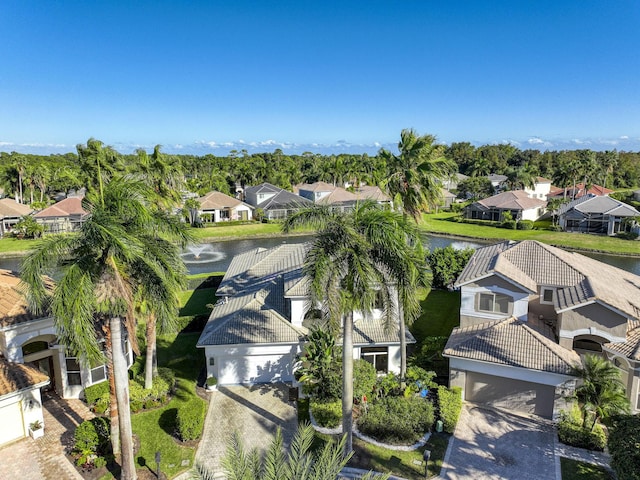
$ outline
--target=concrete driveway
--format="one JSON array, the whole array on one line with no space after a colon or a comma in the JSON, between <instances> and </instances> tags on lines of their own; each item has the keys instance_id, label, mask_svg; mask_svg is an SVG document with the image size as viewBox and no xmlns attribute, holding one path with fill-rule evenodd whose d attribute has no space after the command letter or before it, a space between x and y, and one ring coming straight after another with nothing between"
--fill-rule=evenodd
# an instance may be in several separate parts
<instances>
[{"instance_id":1,"label":"concrete driveway","mask_svg":"<svg viewBox=\"0 0 640 480\"><path fill-rule=\"evenodd\" d=\"M288 386L283 384L262 384L264 385L219 387L218 391L209 394L211 397L203 434L196 456L196 460L210 468L212 472L221 472L221 460L226 451L229 439L235 431L241 435L245 449L249 451L254 448L264 451L269 445L278 427L282 429L285 445L289 445L291 440L297 429L297 414L295 402L288 401Z\"/></svg>"},{"instance_id":2,"label":"concrete driveway","mask_svg":"<svg viewBox=\"0 0 640 480\"><path fill-rule=\"evenodd\" d=\"M441 477L446 479L457 480L467 479L472 480L485 479L534 480L547 479L552 480L556 478L556 467L554 445L555 431L550 421L540 418L516 415L472 404L465 404L455 434L444 462Z\"/></svg>"}]
</instances>

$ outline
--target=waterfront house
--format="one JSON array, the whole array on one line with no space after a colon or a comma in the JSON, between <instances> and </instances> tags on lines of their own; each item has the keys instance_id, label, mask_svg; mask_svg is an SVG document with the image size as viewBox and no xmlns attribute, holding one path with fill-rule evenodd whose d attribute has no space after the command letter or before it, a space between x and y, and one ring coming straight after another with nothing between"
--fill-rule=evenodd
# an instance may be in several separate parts
<instances>
[{"instance_id":1,"label":"waterfront house","mask_svg":"<svg viewBox=\"0 0 640 480\"><path fill-rule=\"evenodd\" d=\"M83 197L77 196L72 197L68 197L38 212L33 215L37 223L43 225L46 233L61 233L70 232L78 230L87 218L89 214L82 206L82 201Z\"/></svg>"},{"instance_id":2,"label":"waterfront house","mask_svg":"<svg viewBox=\"0 0 640 480\"><path fill-rule=\"evenodd\" d=\"M611 197L607 196L584 195L568 203L562 204L558 209L558 221L563 230L569 232L591 233L611 235L629 230L631 226L624 221L640 217L640 212L633 207Z\"/></svg>"},{"instance_id":3,"label":"waterfront house","mask_svg":"<svg viewBox=\"0 0 640 480\"><path fill-rule=\"evenodd\" d=\"M253 219L253 207L239 200L221 192L212 191L197 199L200 205L198 215L201 221L207 223L215 223L227 221L236 221L240 220L244 221Z\"/></svg>"},{"instance_id":4,"label":"waterfront house","mask_svg":"<svg viewBox=\"0 0 640 480\"><path fill-rule=\"evenodd\" d=\"M464 209L465 218L474 219L487 220L499 222L504 220L504 213L509 212L514 220L529 220L534 221L540 218L544 214L546 205L546 201L535 198L531 198L524 190L514 190L500 193L496 195L480 200L469 205Z\"/></svg>"},{"instance_id":5,"label":"waterfront house","mask_svg":"<svg viewBox=\"0 0 640 480\"><path fill-rule=\"evenodd\" d=\"M16 224L20 221L22 217L30 214L34 211L30 206L19 203L13 199L9 198L2 198L0 201L0 238L7 234L13 227Z\"/></svg>"},{"instance_id":6,"label":"waterfront house","mask_svg":"<svg viewBox=\"0 0 640 480\"><path fill-rule=\"evenodd\" d=\"M265 219L283 219L300 208L314 204L309 200L266 182L256 186L247 187L244 192L244 201L253 207L263 209Z\"/></svg>"}]
</instances>

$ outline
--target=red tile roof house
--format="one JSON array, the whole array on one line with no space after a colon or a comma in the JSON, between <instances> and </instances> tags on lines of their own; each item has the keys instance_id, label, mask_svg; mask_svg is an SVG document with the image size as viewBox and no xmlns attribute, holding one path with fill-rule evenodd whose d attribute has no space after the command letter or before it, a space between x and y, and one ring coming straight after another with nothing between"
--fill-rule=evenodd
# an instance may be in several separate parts
<instances>
[{"instance_id":1,"label":"red tile roof house","mask_svg":"<svg viewBox=\"0 0 640 480\"><path fill-rule=\"evenodd\" d=\"M105 364L96 365L92 368L81 367L76 358L70 355L64 345L59 344L53 317L49 314L37 315L30 311L21 289L20 278L15 272L0 269L0 358L6 365L5 378L24 373L30 381L14 391L21 396L24 389L33 401L28 403L29 409L41 407L39 388L43 387L52 389L63 398L78 398L86 387L107 380L107 369ZM3 436L6 416L16 414L17 408L12 402L5 402L2 386L2 363L0 366L0 439ZM129 343L125 340L128 364L132 363L133 357ZM14 397L11 390L5 394ZM33 417L30 412L25 418ZM3 410L5 405L9 405L7 410ZM17 426L15 432L20 432ZM38 376L34 372L43 374Z\"/></svg>"},{"instance_id":2,"label":"red tile roof house","mask_svg":"<svg viewBox=\"0 0 640 480\"><path fill-rule=\"evenodd\" d=\"M449 359L450 385L462 387L465 400L552 418L565 406L563 398L576 386L570 369L580 361L579 355L591 353L605 356L618 368L634 413L640 413L640 277L576 253L572 253L534 241L502 242L476 250L455 284L461 290L460 327L453 330L443 353Z\"/></svg>"},{"instance_id":3,"label":"red tile roof house","mask_svg":"<svg viewBox=\"0 0 640 480\"><path fill-rule=\"evenodd\" d=\"M59 233L75 231L79 228L86 219L89 214L82 206L82 197L69 197L53 205L44 209L33 215L37 222L45 227L45 233Z\"/></svg>"},{"instance_id":4,"label":"red tile roof house","mask_svg":"<svg viewBox=\"0 0 640 480\"><path fill-rule=\"evenodd\" d=\"M10 231L14 225L20 221L23 216L30 214L33 210L30 206L16 202L16 201L10 198L0 199L0 238Z\"/></svg>"},{"instance_id":5,"label":"red tile roof house","mask_svg":"<svg viewBox=\"0 0 640 480\"><path fill-rule=\"evenodd\" d=\"M559 198L573 200L586 195L601 196L607 196L614 192L614 191L599 185L592 185L586 190L584 183L577 183L574 189L573 186L564 188L556 187L551 187L550 193L548 195L548 199Z\"/></svg>"}]
</instances>

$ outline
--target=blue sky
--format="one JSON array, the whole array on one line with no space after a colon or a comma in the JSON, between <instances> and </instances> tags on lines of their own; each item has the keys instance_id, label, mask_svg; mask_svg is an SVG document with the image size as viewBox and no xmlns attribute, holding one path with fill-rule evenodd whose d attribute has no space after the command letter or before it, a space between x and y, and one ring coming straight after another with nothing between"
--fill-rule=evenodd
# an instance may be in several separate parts
<instances>
[{"instance_id":1,"label":"blue sky","mask_svg":"<svg viewBox=\"0 0 640 480\"><path fill-rule=\"evenodd\" d=\"M75 151L75 146L93 136L125 153L162 143L166 152L226 154L232 148L254 151L317 152L376 152L380 146L395 146L403 127L436 135L441 142L470 141L475 144L510 142L522 148L578 148L640 150L640 2L635 0L599 1L376 1L172 1L44 1L4 0L0 9L0 150L45 153Z\"/></svg>"}]
</instances>

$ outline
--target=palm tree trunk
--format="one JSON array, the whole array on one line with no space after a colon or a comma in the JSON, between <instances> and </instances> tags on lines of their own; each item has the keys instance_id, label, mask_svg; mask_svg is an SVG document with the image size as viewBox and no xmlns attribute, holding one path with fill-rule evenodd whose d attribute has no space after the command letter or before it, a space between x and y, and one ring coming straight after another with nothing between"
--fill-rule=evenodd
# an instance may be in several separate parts
<instances>
[{"instance_id":1,"label":"palm tree trunk","mask_svg":"<svg viewBox=\"0 0 640 480\"><path fill-rule=\"evenodd\" d=\"M345 455L351 453L353 449L352 444L352 427L353 419L352 415L353 405L353 313L351 310L345 317L344 321L343 336L343 381L342 404L342 420L343 432L346 436Z\"/></svg>"},{"instance_id":2,"label":"palm tree trunk","mask_svg":"<svg viewBox=\"0 0 640 480\"><path fill-rule=\"evenodd\" d=\"M123 348L122 327L122 322L121 318L117 316L110 317L110 327L112 339L112 349L117 405L118 403L121 448L121 480L137 480L134 461L132 431L129 403L129 388L127 362Z\"/></svg>"},{"instance_id":3,"label":"palm tree trunk","mask_svg":"<svg viewBox=\"0 0 640 480\"><path fill-rule=\"evenodd\" d=\"M155 316L150 315L147 321L146 330L146 340L147 344L146 346L145 369L145 389L151 389L153 384L153 376L157 374L156 349L156 323Z\"/></svg>"},{"instance_id":4,"label":"palm tree trunk","mask_svg":"<svg viewBox=\"0 0 640 480\"><path fill-rule=\"evenodd\" d=\"M116 397L115 379L114 370L112 350L112 346L111 331L108 325L104 327L107 358L107 366L109 386L109 405L110 427L110 437L112 448L113 455L120 455L120 436L118 412L118 407Z\"/></svg>"},{"instance_id":5,"label":"palm tree trunk","mask_svg":"<svg viewBox=\"0 0 640 480\"><path fill-rule=\"evenodd\" d=\"M399 326L400 348L401 363L400 368L400 385L403 390L406 386L405 377L406 377L407 361L407 354L406 331L405 333L406 328L403 309L399 296L398 298L398 316Z\"/></svg>"}]
</instances>

